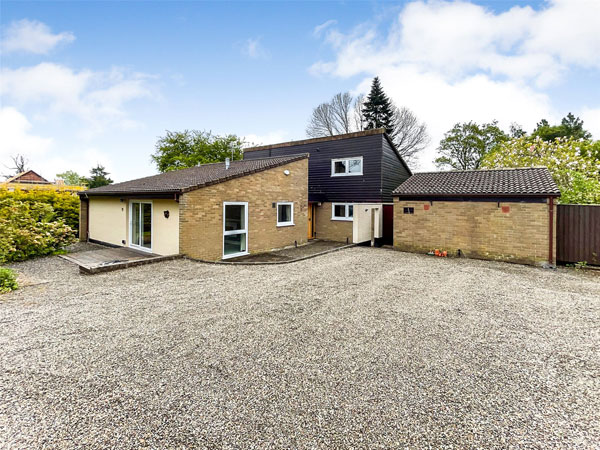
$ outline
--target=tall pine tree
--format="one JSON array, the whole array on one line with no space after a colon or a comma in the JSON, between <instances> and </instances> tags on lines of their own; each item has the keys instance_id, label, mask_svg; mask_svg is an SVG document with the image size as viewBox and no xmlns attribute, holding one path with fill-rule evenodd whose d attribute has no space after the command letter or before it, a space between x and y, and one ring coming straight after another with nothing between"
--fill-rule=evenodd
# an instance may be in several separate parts
<instances>
[{"instance_id":1,"label":"tall pine tree","mask_svg":"<svg viewBox=\"0 0 600 450\"><path fill-rule=\"evenodd\" d=\"M395 131L394 126L394 109L392 103L384 92L378 77L375 77L372 83L371 90L363 106L362 111L365 123L365 129L385 128L389 136L394 136Z\"/></svg>"}]
</instances>

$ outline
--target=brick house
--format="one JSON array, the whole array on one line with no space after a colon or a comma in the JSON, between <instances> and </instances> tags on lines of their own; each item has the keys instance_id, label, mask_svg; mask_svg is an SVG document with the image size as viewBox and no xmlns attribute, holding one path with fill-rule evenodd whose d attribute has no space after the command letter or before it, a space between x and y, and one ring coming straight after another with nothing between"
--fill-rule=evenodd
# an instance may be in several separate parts
<instances>
[{"instance_id":1,"label":"brick house","mask_svg":"<svg viewBox=\"0 0 600 450\"><path fill-rule=\"evenodd\" d=\"M116 246L125 246L160 255L183 254L193 258L213 261L257 253L292 245L305 243L308 213L308 154L297 154L288 156L208 164L78 192L81 200L80 239Z\"/></svg>"},{"instance_id":2,"label":"brick house","mask_svg":"<svg viewBox=\"0 0 600 450\"><path fill-rule=\"evenodd\" d=\"M307 238L317 238L358 243L373 239L379 242L392 244L393 236L393 204L392 191L411 175L411 171L400 155L384 129L375 129L346 134L280 143L245 149L244 160L248 160L305 153L310 154L308 165L308 217Z\"/></svg>"},{"instance_id":3,"label":"brick house","mask_svg":"<svg viewBox=\"0 0 600 450\"><path fill-rule=\"evenodd\" d=\"M13 191L16 189L23 191L37 190L41 189L73 192L82 190L85 188L81 186L72 186L66 185L62 180L58 180L53 183L43 177L33 170L29 170L20 173L0 183L0 189L6 189L9 191Z\"/></svg>"},{"instance_id":4,"label":"brick house","mask_svg":"<svg viewBox=\"0 0 600 450\"><path fill-rule=\"evenodd\" d=\"M394 190L394 248L405 251L428 252L434 249L446 250L453 255L459 254L473 258L489 259L537 265L553 265L556 259L556 198L561 195L547 168L523 168L516 169L452 171L448 172L416 173Z\"/></svg>"}]
</instances>

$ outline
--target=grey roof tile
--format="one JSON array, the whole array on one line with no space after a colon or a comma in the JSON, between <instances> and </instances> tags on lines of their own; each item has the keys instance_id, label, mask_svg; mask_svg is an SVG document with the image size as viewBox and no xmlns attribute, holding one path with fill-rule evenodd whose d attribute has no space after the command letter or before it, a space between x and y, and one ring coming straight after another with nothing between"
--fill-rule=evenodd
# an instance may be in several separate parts
<instances>
[{"instance_id":1,"label":"grey roof tile","mask_svg":"<svg viewBox=\"0 0 600 450\"><path fill-rule=\"evenodd\" d=\"M294 155L251 160L241 160L231 161L229 169L225 168L225 162L199 165L195 167L171 171L156 175L95 188L80 192L79 195L100 195L166 193L181 193L244 176L290 163L308 157L307 153Z\"/></svg>"},{"instance_id":2,"label":"grey roof tile","mask_svg":"<svg viewBox=\"0 0 600 450\"><path fill-rule=\"evenodd\" d=\"M529 168L478 170L415 173L393 191L393 195L401 197L414 196L514 196L559 196L560 192L549 171L544 167Z\"/></svg>"}]
</instances>

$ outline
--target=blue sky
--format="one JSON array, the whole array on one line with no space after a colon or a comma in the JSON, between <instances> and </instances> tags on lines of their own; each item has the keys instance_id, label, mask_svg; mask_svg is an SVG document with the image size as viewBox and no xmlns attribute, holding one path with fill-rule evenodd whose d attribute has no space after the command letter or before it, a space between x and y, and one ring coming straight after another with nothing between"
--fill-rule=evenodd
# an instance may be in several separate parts
<instances>
[{"instance_id":1,"label":"blue sky","mask_svg":"<svg viewBox=\"0 0 600 450\"><path fill-rule=\"evenodd\" d=\"M305 138L305 127L312 108L340 91L366 92L373 75L380 75L384 88L397 104L409 107L429 128L431 143L418 162L418 169L431 169L438 140L455 122L469 120L486 121L496 119L506 128L514 120L530 130L542 116L555 121L570 111L582 116L596 138L600 138L600 43L594 18L600 17L600 2L593 0L559 0L548 2L305 2L2 2L0 174L12 154L26 154L31 167L50 179L63 170L72 169L84 174L94 164L103 163L117 181L156 173L150 159L157 138L167 130L200 129L237 134L256 144Z\"/></svg>"}]
</instances>

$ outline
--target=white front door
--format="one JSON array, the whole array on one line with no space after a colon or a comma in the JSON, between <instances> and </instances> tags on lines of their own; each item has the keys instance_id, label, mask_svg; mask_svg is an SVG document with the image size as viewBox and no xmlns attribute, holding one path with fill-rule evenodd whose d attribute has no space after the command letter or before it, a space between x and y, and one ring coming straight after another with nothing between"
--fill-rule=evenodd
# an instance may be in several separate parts
<instances>
[{"instance_id":1,"label":"white front door","mask_svg":"<svg viewBox=\"0 0 600 450\"><path fill-rule=\"evenodd\" d=\"M130 204L130 247L146 251L152 251L152 202L132 201Z\"/></svg>"}]
</instances>

